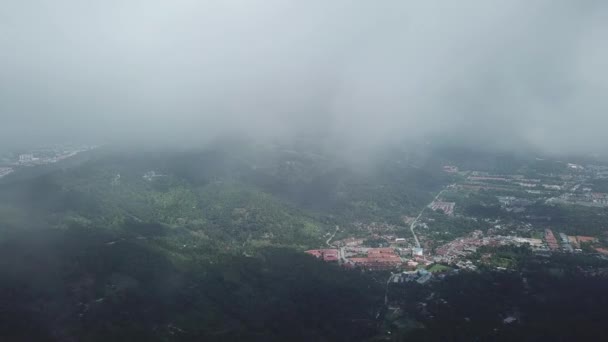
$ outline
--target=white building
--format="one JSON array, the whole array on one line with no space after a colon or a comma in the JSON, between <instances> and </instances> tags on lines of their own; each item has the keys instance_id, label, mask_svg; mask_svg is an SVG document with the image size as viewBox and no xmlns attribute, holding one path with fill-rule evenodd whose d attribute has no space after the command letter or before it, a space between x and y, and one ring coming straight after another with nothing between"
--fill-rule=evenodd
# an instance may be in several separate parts
<instances>
[{"instance_id":1,"label":"white building","mask_svg":"<svg viewBox=\"0 0 608 342\"><path fill-rule=\"evenodd\" d=\"M19 157L19 162L22 163L28 163L33 161L34 160L34 156L31 154L21 154Z\"/></svg>"}]
</instances>

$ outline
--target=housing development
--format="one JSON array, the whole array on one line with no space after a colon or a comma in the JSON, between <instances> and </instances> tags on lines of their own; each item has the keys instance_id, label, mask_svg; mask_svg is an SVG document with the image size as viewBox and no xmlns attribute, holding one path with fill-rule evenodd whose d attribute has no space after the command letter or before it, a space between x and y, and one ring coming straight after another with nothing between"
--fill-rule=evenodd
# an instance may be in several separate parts
<instances>
[{"instance_id":1,"label":"housing development","mask_svg":"<svg viewBox=\"0 0 608 342\"><path fill-rule=\"evenodd\" d=\"M65 144L46 147L41 147L24 151L17 153L13 152L9 153L0 154L0 178L1 178L10 174L22 167L30 167L49 164L53 164L70 158L82 153L96 148L96 146Z\"/></svg>"},{"instance_id":2,"label":"housing development","mask_svg":"<svg viewBox=\"0 0 608 342\"><path fill-rule=\"evenodd\" d=\"M538 255L549 255L553 253L594 255L599 258L608 258L608 237L592 227L571 226L566 222L557 221L543 212L553 210L557 204L578 215L587 215L587 210L600 210L608 207L608 194L600 187L594 187L598 180L608 179L608 166L568 164L547 172L529 171L525 174L497 173L469 170L452 165L444 165L442 171L453 176L454 182L442 189L434 200L416 216L403 216L403 226L373 222L366 224L359 222L354 224L359 233L330 243L332 248L306 251L312 255L327 262L336 263L344 267L370 271L381 271L402 272L414 277L422 270L425 276L420 283L425 283L435 275L462 270L475 270L479 267L493 267L499 270L507 270L511 266L508 261L493 258L494 251L501 248L525 248Z\"/></svg>"}]
</instances>

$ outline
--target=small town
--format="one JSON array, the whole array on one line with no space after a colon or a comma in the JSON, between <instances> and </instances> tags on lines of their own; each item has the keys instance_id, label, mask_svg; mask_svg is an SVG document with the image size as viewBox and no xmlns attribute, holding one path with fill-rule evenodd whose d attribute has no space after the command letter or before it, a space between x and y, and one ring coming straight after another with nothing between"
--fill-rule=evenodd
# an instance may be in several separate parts
<instances>
[{"instance_id":1,"label":"small town","mask_svg":"<svg viewBox=\"0 0 608 342\"><path fill-rule=\"evenodd\" d=\"M305 252L328 263L335 263L345 268L366 271L392 271L391 281L397 283L415 280L421 285L434 278L441 278L449 272L464 270L475 271L481 265L489 265L493 249L503 246L524 247L539 256L550 255L554 253L595 255L599 258L608 258L607 236L593 236L570 233L553 228L544 221L545 217L528 213L528 209L536 204L553 205L557 203L572 206L574 210L585 207L608 208L608 193L594 191L591 179L608 179L608 167L568 163L566 173L540 174L535 178L511 174L495 174L477 171L460 171L458 167L451 165L444 166L442 171L459 177L459 181L444 188L432 202L421 211L417 217L403 216L404 227L374 222L367 224L356 222L355 226L362 234L327 243L330 248L310 250ZM473 217L457 210L459 202L478 194L494 198L497 208L509 214L510 220ZM449 235L450 231L441 231L437 226L440 215L444 215L447 220L459 218L476 225L488 227L484 230L476 229L442 243L441 235ZM495 270L507 270L509 265L493 264ZM400 233L406 231L411 234Z\"/></svg>"},{"instance_id":2,"label":"small town","mask_svg":"<svg viewBox=\"0 0 608 342\"><path fill-rule=\"evenodd\" d=\"M20 153L12 153L0 154L0 178L7 176L22 167L29 167L52 164L68 159L77 155L80 153L95 149L97 146L79 145L66 145L68 144L49 147L43 147L34 149Z\"/></svg>"}]
</instances>

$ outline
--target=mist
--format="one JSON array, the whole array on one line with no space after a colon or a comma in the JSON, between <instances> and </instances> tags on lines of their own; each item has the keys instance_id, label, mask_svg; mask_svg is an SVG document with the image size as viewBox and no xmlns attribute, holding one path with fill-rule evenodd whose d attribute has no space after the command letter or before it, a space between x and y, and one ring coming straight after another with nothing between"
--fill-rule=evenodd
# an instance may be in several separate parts
<instances>
[{"instance_id":1,"label":"mist","mask_svg":"<svg viewBox=\"0 0 608 342\"><path fill-rule=\"evenodd\" d=\"M574 153L600 151L608 147L603 131L608 125L608 46L608 3L601 1L379 1L240 1L150 0L144 1L8 0L0 2L0 144L13 145L49 141L85 140L94 142L199 143L221 136L244 136L262 140L286 140L309 135L337 149L365 152L404 139L424 141L440 139L449 143L512 150L527 148Z\"/></svg>"}]
</instances>

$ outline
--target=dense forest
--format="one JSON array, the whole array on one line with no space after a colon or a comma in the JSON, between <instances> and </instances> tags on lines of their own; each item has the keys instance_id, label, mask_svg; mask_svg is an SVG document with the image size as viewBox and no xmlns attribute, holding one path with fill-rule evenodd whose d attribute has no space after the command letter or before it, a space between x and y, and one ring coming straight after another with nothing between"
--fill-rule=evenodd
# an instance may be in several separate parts
<instances>
[{"instance_id":1,"label":"dense forest","mask_svg":"<svg viewBox=\"0 0 608 342\"><path fill-rule=\"evenodd\" d=\"M430 173L386 159L382 168L359 170L313 153L231 145L201 150L130 152L102 148L64 164L25 169L0 181L0 334L7 340L39 340L84 341L253 340L350 341L378 335L377 315L382 308L382 279L322 263L298 251L323 245L327 235L337 224L346 229L355 221L392 220L399 223L401 215L420 209L447 180L441 172Z\"/></svg>"},{"instance_id":2,"label":"dense forest","mask_svg":"<svg viewBox=\"0 0 608 342\"><path fill-rule=\"evenodd\" d=\"M534 341L593 339L598 336L603 336L607 331L603 321L608 313L608 296L605 289L608 284L608 278L596 274L608 271L608 261L582 255L573 256L536 257L526 248L504 246L496 248L483 248L478 253L493 253L492 263L498 264L507 260L513 264L513 271L498 271L489 267L479 272L462 272L426 286L415 283L391 284L389 295L399 303L399 310L388 316L385 328L390 330L394 341L417 339L427 341L511 341L515 340Z\"/></svg>"},{"instance_id":3,"label":"dense forest","mask_svg":"<svg viewBox=\"0 0 608 342\"><path fill-rule=\"evenodd\" d=\"M288 249L266 248L251 257L229 255L215 249L212 258L193 257L181 262L175 262L163 247L162 241L147 241L109 235L99 230L71 228L64 230L40 230L7 234L0 245L0 335L7 341L57 340L62 341L107 341L228 340L302 340L340 340L347 341L375 334L374 314L381 304L379 286L367 277L316 261L311 257ZM211 254L211 249L201 253Z\"/></svg>"}]
</instances>

